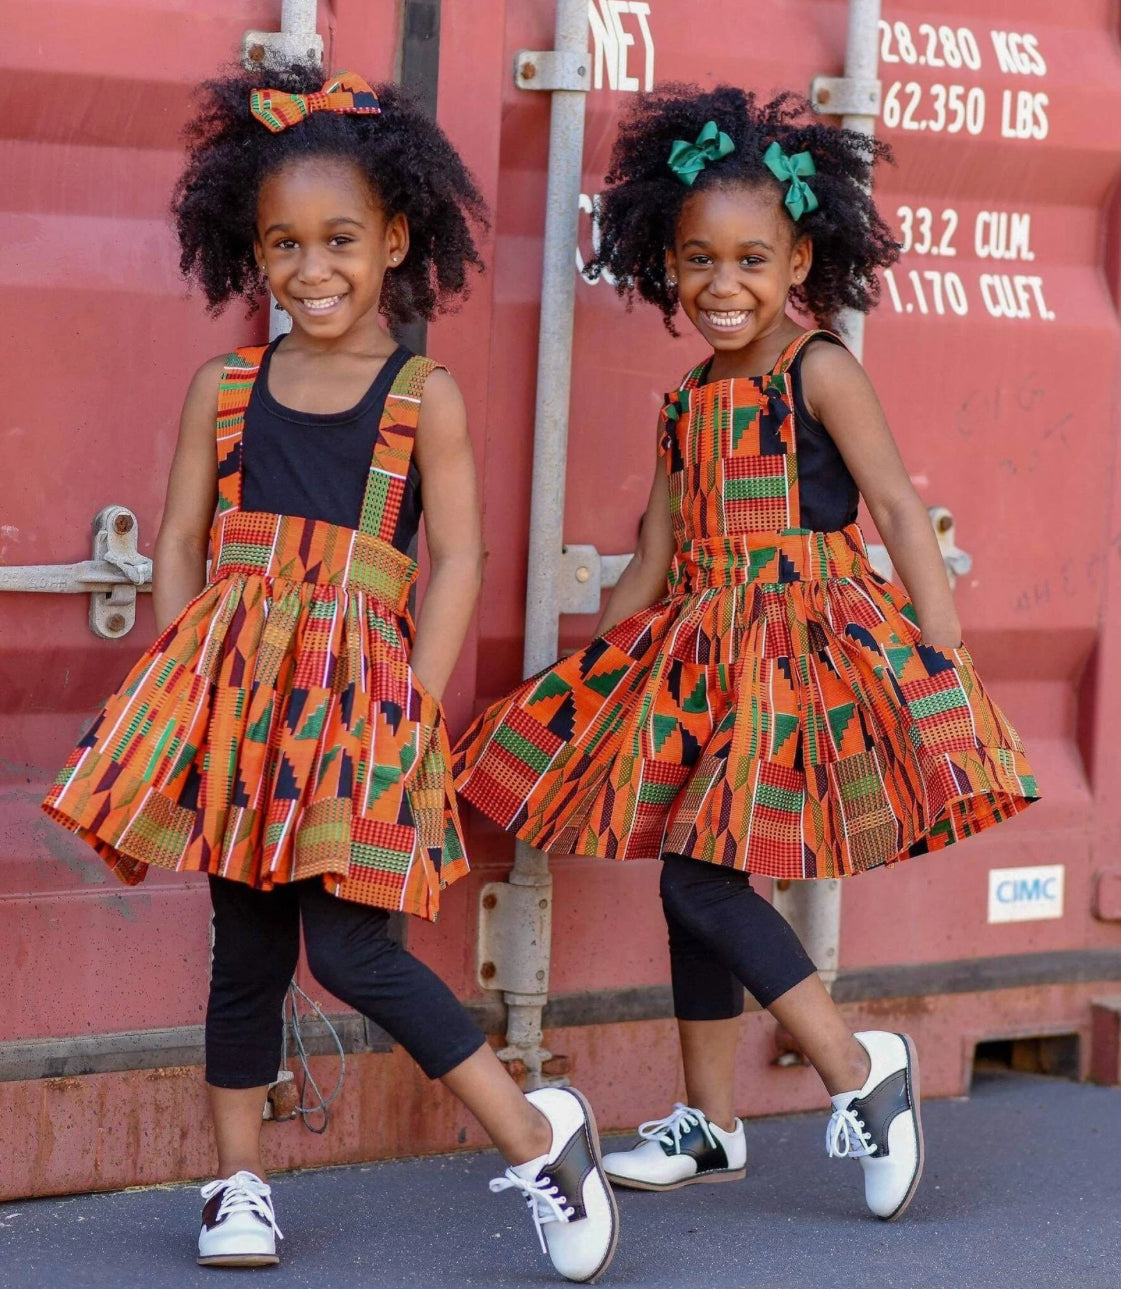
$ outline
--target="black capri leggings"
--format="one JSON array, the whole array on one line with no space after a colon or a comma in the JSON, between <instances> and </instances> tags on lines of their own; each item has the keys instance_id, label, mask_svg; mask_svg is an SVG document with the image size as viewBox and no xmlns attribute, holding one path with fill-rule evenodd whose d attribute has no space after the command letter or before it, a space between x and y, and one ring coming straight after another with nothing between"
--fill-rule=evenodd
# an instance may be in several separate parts
<instances>
[{"instance_id":1,"label":"black capri leggings","mask_svg":"<svg viewBox=\"0 0 1121 1289\"><path fill-rule=\"evenodd\" d=\"M485 1038L445 983L388 935L389 913L328 895L319 879L305 880L264 892L234 881L210 877L215 933L211 986L206 1019L206 1082L221 1088L253 1088L275 1080L282 1054L284 995L297 965L301 919L309 968L320 985L383 1028L406 1049L430 1078L440 1078L482 1046Z\"/></svg>"},{"instance_id":2,"label":"black capri leggings","mask_svg":"<svg viewBox=\"0 0 1121 1289\"><path fill-rule=\"evenodd\" d=\"M743 1014L745 987L764 1008L817 970L793 930L771 904L752 889L747 873L678 855L664 854L659 890L668 927L675 1017L685 1020L723 1020Z\"/></svg>"}]
</instances>

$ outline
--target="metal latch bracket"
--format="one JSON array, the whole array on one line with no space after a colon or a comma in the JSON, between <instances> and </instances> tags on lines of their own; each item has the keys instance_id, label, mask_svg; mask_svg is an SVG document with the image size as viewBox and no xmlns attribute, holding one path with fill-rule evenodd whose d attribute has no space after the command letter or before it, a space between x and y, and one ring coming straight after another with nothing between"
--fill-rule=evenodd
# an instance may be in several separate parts
<instances>
[{"instance_id":1,"label":"metal latch bracket","mask_svg":"<svg viewBox=\"0 0 1121 1289\"><path fill-rule=\"evenodd\" d=\"M308 64L323 64L324 40L313 31L284 31L278 32L248 31L243 34L241 63L248 70L260 70L280 68L293 63Z\"/></svg>"},{"instance_id":2,"label":"metal latch bracket","mask_svg":"<svg viewBox=\"0 0 1121 1289\"><path fill-rule=\"evenodd\" d=\"M609 556L601 555L596 547L588 545L568 545L563 549L558 570L558 611L563 614L597 614L600 609L601 591L615 586L632 556L628 554Z\"/></svg>"},{"instance_id":3,"label":"metal latch bracket","mask_svg":"<svg viewBox=\"0 0 1121 1289\"><path fill-rule=\"evenodd\" d=\"M582 53L520 50L515 56L514 79L517 87L525 90L548 91L564 90L571 91L587 91L589 87L588 54Z\"/></svg>"},{"instance_id":4,"label":"metal latch bracket","mask_svg":"<svg viewBox=\"0 0 1121 1289\"><path fill-rule=\"evenodd\" d=\"M879 117L881 110L881 82L877 79L818 76L813 79L810 90L810 99L815 112L826 115L853 115Z\"/></svg>"},{"instance_id":5,"label":"metal latch bracket","mask_svg":"<svg viewBox=\"0 0 1121 1289\"><path fill-rule=\"evenodd\" d=\"M93 523L92 558L73 565L0 566L0 592L90 594L89 626L94 635L104 639L117 639L127 634L134 626L137 592L151 590L152 561L138 552L138 524L135 514L126 507L113 505L99 512Z\"/></svg>"},{"instance_id":6,"label":"metal latch bracket","mask_svg":"<svg viewBox=\"0 0 1121 1289\"><path fill-rule=\"evenodd\" d=\"M141 587L150 588L152 576L152 561L139 555L137 543L138 524L135 514L123 506L108 506L96 516L93 528L93 559L104 563L123 574L126 580L113 586L108 593L92 592L90 596L89 624L92 633L102 638L113 639L127 634L135 624L137 590Z\"/></svg>"}]
</instances>

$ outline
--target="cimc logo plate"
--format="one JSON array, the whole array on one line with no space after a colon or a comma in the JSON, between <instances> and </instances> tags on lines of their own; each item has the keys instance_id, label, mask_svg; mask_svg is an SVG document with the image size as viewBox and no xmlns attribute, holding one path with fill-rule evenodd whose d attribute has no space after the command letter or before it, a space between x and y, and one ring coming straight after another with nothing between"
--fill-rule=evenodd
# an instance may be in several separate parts
<instances>
[{"instance_id":1,"label":"cimc logo plate","mask_svg":"<svg viewBox=\"0 0 1121 1289\"><path fill-rule=\"evenodd\" d=\"M989 871L988 923L995 923L1060 918L1063 913L1064 883L1064 865L1052 865L1015 868L994 869Z\"/></svg>"}]
</instances>

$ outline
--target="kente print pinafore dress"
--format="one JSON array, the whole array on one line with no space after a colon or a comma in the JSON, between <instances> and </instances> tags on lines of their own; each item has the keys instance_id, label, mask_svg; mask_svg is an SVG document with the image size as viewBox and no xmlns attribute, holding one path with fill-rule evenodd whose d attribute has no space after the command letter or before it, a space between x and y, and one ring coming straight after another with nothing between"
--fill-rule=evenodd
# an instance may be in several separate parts
<instances>
[{"instance_id":1,"label":"kente print pinafore dress","mask_svg":"<svg viewBox=\"0 0 1121 1289\"><path fill-rule=\"evenodd\" d=\"M788 347L770 373L760 377L708 382L705 363L665 399L661 425L676 549L666 598L619 623L589 646L540 673L479 717L457 747L456 780L460 795L521 839L546 850L627 860L673 853L780 879L835 878L884 865L956 842L1019 812L1039 795L1019 737L983 689L965 648L945 652L922 643L911 602L873 570L856 523L857 487L824 428L797 414L799 355L811 340L841 343L829 333L808 332Z\"/></svg>"},{"instance_id":2,"label":"kente print pinafore dress","mask_svg":"<svg viewBox=\"0 0 1121 1289\"><path fill-rule=\"evenodd\" d=\"M91 844L124 883L140 883L150 866L214 874L262 889L315 876L339 898L436 920L440 889L468 872L450 773L450 747L439 706L417 681L409 665L413 628L407 602L418 568L392 541L408 475L424 382L437 363L412 356L402 366L385 397L357 530L308 518L242 510L242 427L265 347L253 347L229 355L220 381L217 419L218 493L208 584L140 659L74 751L43 804L47 813Z\"/></svg>"}]
</instances>

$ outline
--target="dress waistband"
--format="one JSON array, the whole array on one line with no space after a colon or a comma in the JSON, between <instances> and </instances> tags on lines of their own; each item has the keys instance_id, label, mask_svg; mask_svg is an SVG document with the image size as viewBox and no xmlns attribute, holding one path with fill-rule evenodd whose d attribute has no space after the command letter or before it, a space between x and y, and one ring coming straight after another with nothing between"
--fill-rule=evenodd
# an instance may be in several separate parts
<instances>
[{"instance_id":1,"label":"dress waistband","mask_svg":"<svg viewBox=\"0 0 1121 1289\"><path fill-rule=\"evenodd\" d=\"M212 534L212 581L228 575L249 574L362 590L398 613L406 613L410 589L417 576L417 563L377 536L311 519L237 510L217 516Z\"/></svg>"},{"instance_id":2,"label":"dress waistband","mask_svg":"<svg viewBox=\"0 0 1121 1289\"><path fill-rule=\"evenodd\" d=\"M828 533L794 529L777 532L746 533L691 541L677 551L669 575L669 589L673 594L689 594L714 587L740 585L756 582L781 583L865 576L869 568L866 544L858 524Z\"/></svg>"}]
</instances>

